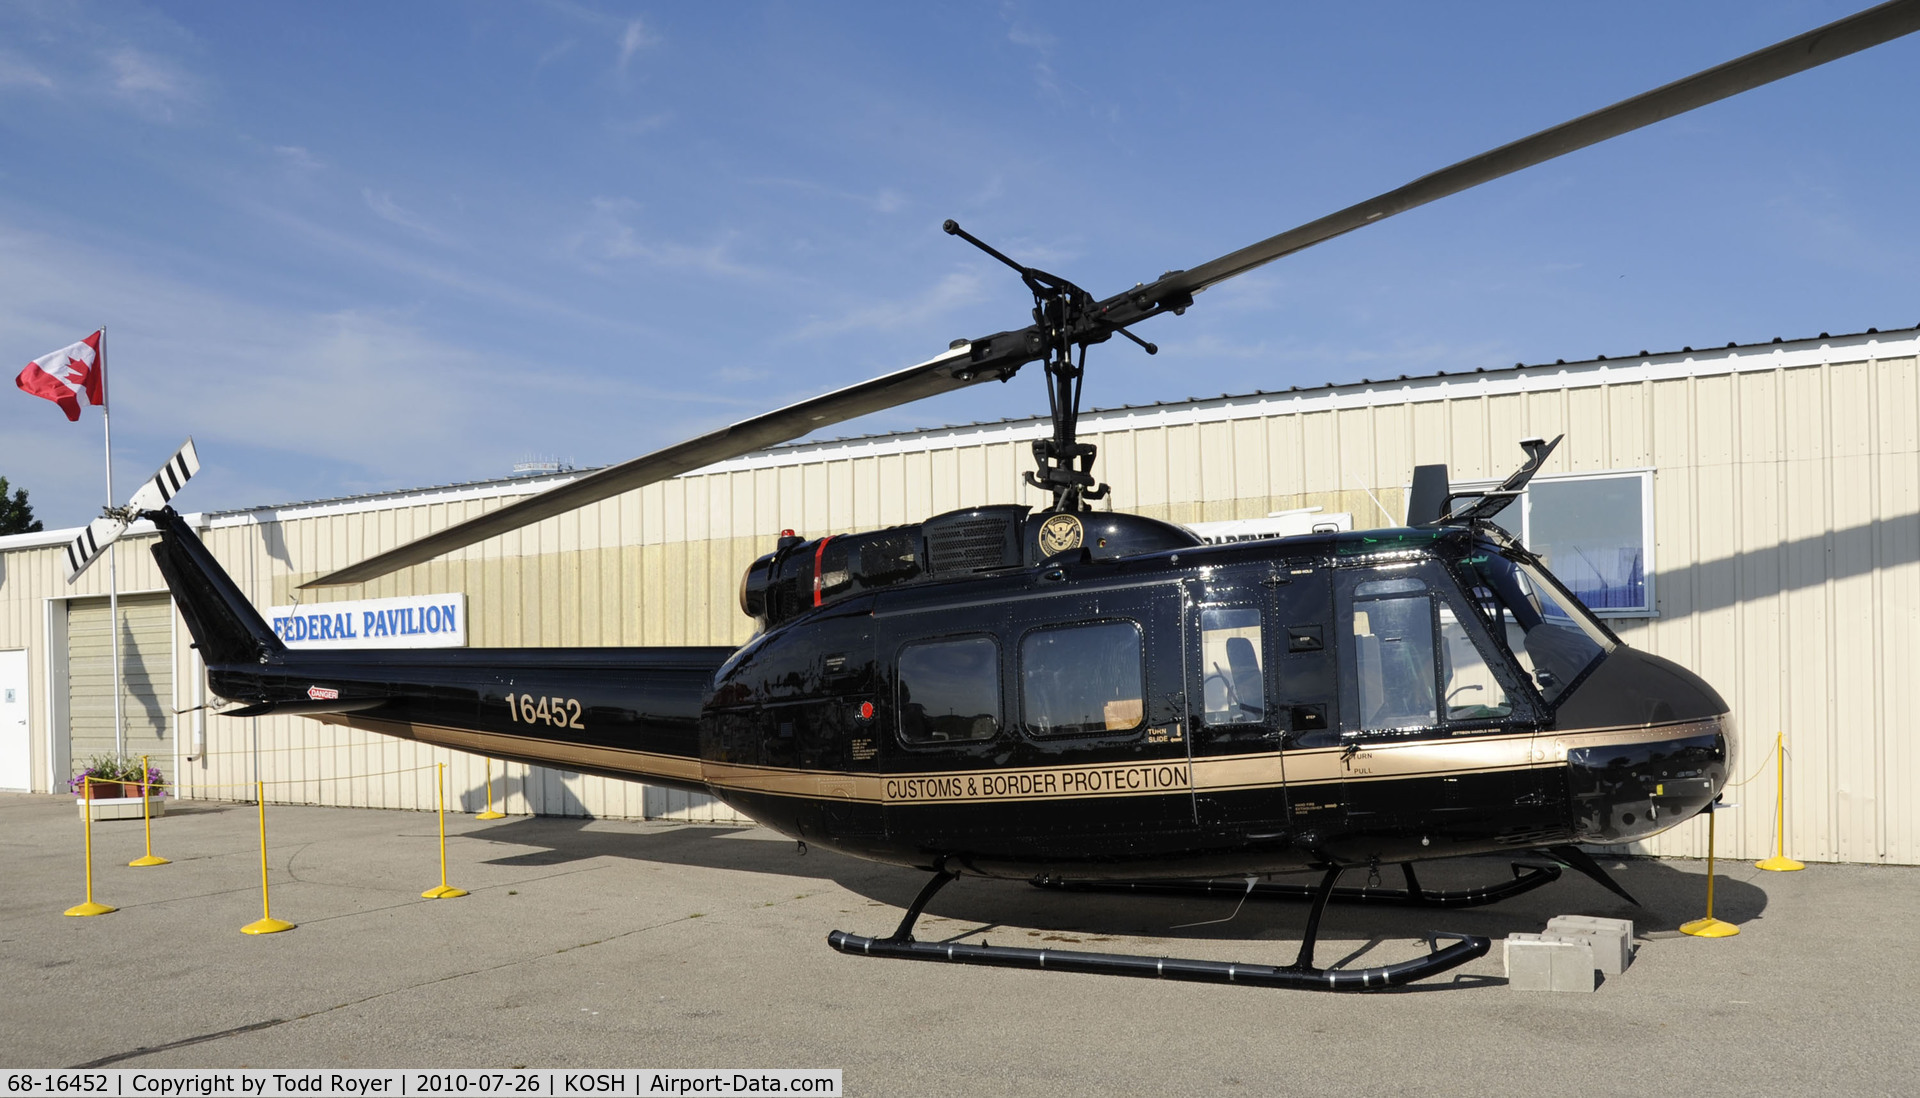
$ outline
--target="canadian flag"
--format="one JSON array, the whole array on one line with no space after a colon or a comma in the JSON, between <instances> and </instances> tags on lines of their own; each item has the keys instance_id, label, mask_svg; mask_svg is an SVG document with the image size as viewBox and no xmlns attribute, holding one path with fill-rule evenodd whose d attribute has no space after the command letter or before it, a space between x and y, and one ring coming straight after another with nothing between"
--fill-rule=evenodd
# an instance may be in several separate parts
<instances>
[{"instance_id":1,"label":"canadian flag","mask_svg":"<svg viewBox=\"0 0 1920 1098\"><path fill-rule=\"evenodd\" d=\"M16 385L25 392L56 402L72 422L80 418L79 394L84 393L91 405L102 405L105 400L105 365L102 347L103 331L97 331L85 339L33 360L16 378Z\"/></svg>"}]
</instances>

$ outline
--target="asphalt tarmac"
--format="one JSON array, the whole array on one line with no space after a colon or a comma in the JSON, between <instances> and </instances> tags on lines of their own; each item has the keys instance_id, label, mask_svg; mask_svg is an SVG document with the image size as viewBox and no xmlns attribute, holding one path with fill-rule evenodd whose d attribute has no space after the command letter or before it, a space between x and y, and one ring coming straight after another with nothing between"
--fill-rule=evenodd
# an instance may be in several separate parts
<instances>
[{"instance_id":1,"label":"asphalt tarmac","mask_svg":"<svg viewBox=\"0 0 1920 1098\"><path fill-rule=\"evenodd\" d=\"M1322 929L1320 963L1377 964L1420 954L1425 929L1503 936L1572 912L1636 920L1635 962L1590 994L1512 991L1503 978L1499 950L1449 975L1394 991L1347 995L855 958L828 949L828 930L888 934L923 881L919 874L812 851L759 828L516 817L492 822L448 816L448 876L468 897L421 899L441 879L432 814L267 806L271 912L298 928L262 937L239 932L262 914L255 810L250 805L179 805L154 824L154 850L172 864L130 869L143 847L139 821L96 823L94 898L120 910L97 918L63 917L84 895L81 822L71 798L0 793L0 1067L822 1067L843 1069L847 1095L1155 1094L1356 1095L1910 1095L1920 1091L1920 868L1816 865L1785 875L1722 862L1714 912L1742 933L1713 941L1676 932L1704 910L1704 862L1635 860L1608 863L1646 906L1636 909L1577 875L1492 907L1442 911L1333 906ZM962 879L934 899L919 938L1284 964L1294 959L1305 904L1056 894L1018 883ZM1507 877L1503 860L1435 865L1427 884L1462 885Z\"/></svg>"}]
</instances>

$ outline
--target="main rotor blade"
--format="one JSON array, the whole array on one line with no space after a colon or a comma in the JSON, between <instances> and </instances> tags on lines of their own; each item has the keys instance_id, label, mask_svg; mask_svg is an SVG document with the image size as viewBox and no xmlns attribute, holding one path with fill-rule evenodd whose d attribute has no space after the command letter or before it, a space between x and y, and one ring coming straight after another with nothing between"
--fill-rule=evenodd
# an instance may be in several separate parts
<instances>
[{"instance_id":1,"label":"main rotor blade","mask_svg":"<svg viewBox=\"0 0 1920 1098\"><path fill-rule=\"evenodd\" d=\"M1103 301L1096 312L1105 328L1089 335L1103 341L1113 330L1162 311L1180 311L1195 292L1284 256L1371 223L1502 176L1890 40L1920 30L1920 0L1892 1L1442 169L1397 189L1185 271ZM919 365L784 408L611 467L457 525L302 585L307 588L362 582L558 514L710 464L805 435L827 425L1010 374L1045 353L1036 328L1029 328L983 337Z\"/></svg>"},{"instance_id":2,"label":"main rotor blade","mask_svg":"<svg viewBox=\"0 0 1920 1098\"><path fill-rule=\"evenodd\" d=\"M303 589L363 582L544 519L721 461L803 436L834 423L993 379L993 373L980 374L969 359L970 346L964 344L926 362L767 413L598 471L450 527L301 585Z\"/></svg>"},{"instance_id":3,"label":"main rotor blade","mask_svg":"<svg viewBox=\"0 0 1920 1098\"><path fill-rule=\"evenodd\" d=\"M1537 164L1920 30L1920 0L1894 0L1449 166L1396 189L1164 279L1140 293L1156 300L1173 293L1196 293L1219 282L1347 232Z\"/></svg>"}]
</instances>

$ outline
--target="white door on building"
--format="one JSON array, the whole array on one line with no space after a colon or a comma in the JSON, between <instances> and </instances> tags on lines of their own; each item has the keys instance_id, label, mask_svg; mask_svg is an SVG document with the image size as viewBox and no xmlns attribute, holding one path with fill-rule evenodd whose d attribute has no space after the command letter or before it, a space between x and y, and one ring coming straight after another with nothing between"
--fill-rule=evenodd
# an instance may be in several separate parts
<instances>
[{"instance_id":1,"label":"white door on building","mask_svg":"<svg viewBox=\"0 0 1920 1098\"><path fill-rule=\"evenodd\" d=\"M0 651L0 789L27 790L31 788L31 747L28 714L28 653L24 650Z\"/></svg>"}]
</instances>

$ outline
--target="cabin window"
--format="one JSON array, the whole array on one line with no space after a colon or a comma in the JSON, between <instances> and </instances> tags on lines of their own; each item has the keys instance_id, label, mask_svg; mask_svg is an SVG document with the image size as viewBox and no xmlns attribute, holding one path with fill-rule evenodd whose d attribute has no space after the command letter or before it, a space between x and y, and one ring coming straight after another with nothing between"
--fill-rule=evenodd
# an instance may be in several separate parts
<instances>
[{"instance_id":1,"label":"cabin window","mask_svg":"<svg viewBox=\"0 0 1920 1098\"><path fill-rule=\"evenodd\" d=\"M1434 611L1426 582L1413 576L1358 583L1353 590L1352 613L1355 659L1361 728L1387 729L1429 726L1437 724Z\"/></svg>"},{"instance_id":2,"label":"cabin window","mask_svg":"<svg viewBox=\"0 0 1920 1098\"><path fill-rule=\"evenodd\" d=\"M909 644L901 649L898 659L898 704L900 737L908 743L933 743L988 740L998 734L1001 705L998 644L991 636L974 636Z\"/></svg>"},{"instance_id":3,"label":"cabin window","mask_svg":"<svg viewBox=\"0 0 1920 1098\"><path fill-rule=\"evenodd\" d=\"M1202 675L1206 723L1210 725L1263 723L1266 716L1263 679L1260 655L1263 650L1261 612L1256 608L1204 608L1200 614Z\"/></svg>"},{"instance_id":4,"label":"cabin window","mask_svg":"<svg viewBox=\"0 0 1920 1098\"><path fill-rule=\"evenodd\" d=\"M1132 622L1107 622L1037 630L1023 638L1020 651L1022 702L1027 729L1038 735L1062 735L1130 731L1144 724L1144 677L1143 642L1140 628Z\"/></svg>"}]
</instances>

